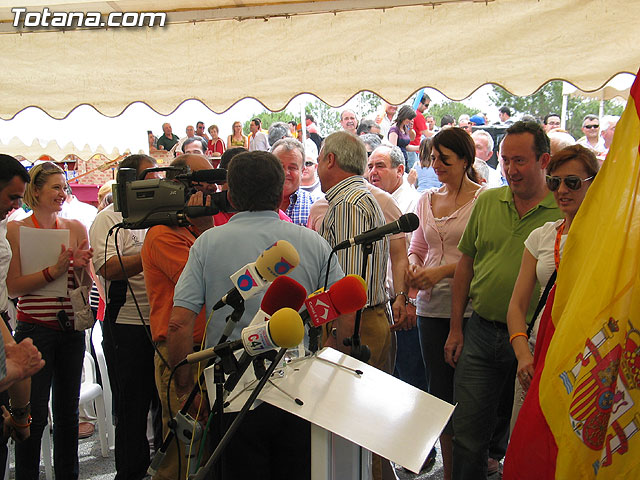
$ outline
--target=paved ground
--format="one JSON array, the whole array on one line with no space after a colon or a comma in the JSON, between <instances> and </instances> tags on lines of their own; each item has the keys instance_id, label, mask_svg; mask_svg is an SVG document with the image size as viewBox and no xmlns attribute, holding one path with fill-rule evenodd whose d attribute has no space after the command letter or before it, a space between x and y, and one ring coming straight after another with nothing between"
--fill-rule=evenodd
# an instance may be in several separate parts
<instances>
[{"instance_id":1,"label":"paved ground","mask_svg":"<svg viewBox=\"0 0 640 480\"><path fill-rule=\"evenodd\" d=\"M115 478L115 469L114 454L111 449L108 458L103 458L101 455L99 438L96 425L96 431L90 438L79 440L79 462L80 480L111 480ZM14 468L13 447L11 449L10 474L7 478L11 479L15 479ZM45 474L44 465L41 463L39 480L45 480Z\"/></svg>"},{"instance_id":2,"label":"paved ground","mask_svg":"<svg viewBox=\"0 0 640 480\"><path fill-rule=\"evenodd\" d=\"M99 438L96 425L96 432L89 438L80 440L79 450L80 480L113 480L115 476L115 467L113 451L110 451L108 459L101 456ZM438 453L435 463L431 470L420 475L416 475L410 472L405 472L400 466L395 470L398 480L443 480L443 468L441 455ZM13 454L10 465L10 474L9 479L15 479L14 472ZM41 465L40 480L45 480L44 466ZM498 475L493 475L487 480L498 480Z\"/></svg>"}]
</instances>

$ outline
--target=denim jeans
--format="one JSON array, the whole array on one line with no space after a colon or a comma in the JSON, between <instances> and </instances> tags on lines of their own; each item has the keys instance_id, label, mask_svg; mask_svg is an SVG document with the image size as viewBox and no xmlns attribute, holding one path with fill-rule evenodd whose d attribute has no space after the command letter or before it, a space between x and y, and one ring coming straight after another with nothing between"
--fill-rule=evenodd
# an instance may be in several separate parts
<instances>
[{"instance_id":1,"label":"denim jeans","mask_svg":"<svg viewBox=\"0 0 640 480\"><path fill-rule=\"evenodd\" d=\"M21 342L25 337L30 337L46 362L44 367L31 378L31 393L30 397L32 421L30 437L26 440L16 444L16 480L34 480L39 478L39 464L42 433L48 422L48 403L50 390L52 395L54 470L56 479L78 480L78 405L85 345L85 332L64 332L51 329L40 325L18 322L15 337L16 342Z\"/></svg>"},{"instance_id":2,"label":"denim jeans","mask_svg":"<svg viewBox=\"0 0 640 480\"><path fill-rule=\"evenodd\" d=\"M453 467L452 476L453 480L472 479L485 479L487 474L487 460L493 437L497 427L503 424L505 419L510 417L512 405L515 376L517 362L509 341L509 335L505 324L484 320L474 312L465 329L463 350L456 367L454 377L454 401L458 404L453 416L454 437L453 442Z\"/></svg>"},{"instance_id":3,"label":"denim jeans","mask_svg":"<svg viewBox=\"0 0 640 480\"><path fill-rule=\"evenodd\" d=\"M426 392L428 388L424 362L421 349L418 328L416 327L410 330L400 330L396 332L397 344L397 349L394 376L407 383Z\"/></svg>"},{"instance_id":4,"label":"denim jeans","mask_svg":"<svg viewBox=\"0 0 640 480\"><path fill-rule=\"evenodd\" d=\"M408 173L417 161L419 166L419 158L417 152L415 152L407 151L406 170Z\"/></svg>"}]
</instances>

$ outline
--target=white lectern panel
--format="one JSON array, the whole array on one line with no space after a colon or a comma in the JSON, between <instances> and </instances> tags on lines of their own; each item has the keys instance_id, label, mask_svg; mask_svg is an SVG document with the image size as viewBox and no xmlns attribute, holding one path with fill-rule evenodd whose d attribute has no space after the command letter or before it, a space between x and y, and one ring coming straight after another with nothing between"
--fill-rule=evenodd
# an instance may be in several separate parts
<instances>
[{"instance_id":1,"label":"white lectern panel","mask_svg":"<svg viewBox=\"0 0 640 480\"><path fill-rule=\"evenodd\" d=\"M273 377L272 381L287 394L268 384L258 398L303 418L417 473L453 412L454 407L375 368L330 348L325 348L315 356L308 357L288 364L284 369L284 375ZM247 390L233 400L236 408L245 401L251 391ZM303 405L299 405L286 394L303 401ZM358 375L349 369L362 370L362 375ZM337 364L332 364L322 360L328 360Z\"/></svg>"}]
</instances>

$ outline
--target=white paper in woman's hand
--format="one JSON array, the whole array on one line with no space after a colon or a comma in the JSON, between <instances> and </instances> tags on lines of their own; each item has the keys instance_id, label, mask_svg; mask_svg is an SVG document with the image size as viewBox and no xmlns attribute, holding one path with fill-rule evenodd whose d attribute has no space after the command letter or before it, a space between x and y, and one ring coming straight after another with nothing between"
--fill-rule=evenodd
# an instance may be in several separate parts
<instances>
[{"instance_id":1,"label":"white paper in woman's hand","mask_svg":"<svg viewBox=\"0 0 640 480\"><path fill-rule=\"evenodd\" d=\"M49 229L33 228L22 226L20 228L20 257L22 275L25 275L41 271L45 268L56 264L61 250L61 245L69 246L69 230L63 229ZM67 289L68 275L64 274L57 278L52 282L48 283L43 287L29 294L51 297L64 297L68 296Z\"/></svg>"}]
</instances>

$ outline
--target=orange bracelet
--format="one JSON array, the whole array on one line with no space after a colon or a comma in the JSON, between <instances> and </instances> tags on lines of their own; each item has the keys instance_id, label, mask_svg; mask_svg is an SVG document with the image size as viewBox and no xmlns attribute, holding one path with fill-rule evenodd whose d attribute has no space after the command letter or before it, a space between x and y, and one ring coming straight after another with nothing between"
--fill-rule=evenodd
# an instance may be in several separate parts
<instances>
[{"instance_id":1,"label":"orange bracelet","mask_svg":"<svg viewBox=\"0 0 640 480\"><path fill-rule=\"evenodd\" d=\"M31 415L28 415L26 424L18 424L13 417L11 417L12 419L13 426L19 428L26 428L30 426L32 422L32 418Z\"/></svg>"},{"instance_id":2,"label":"orange bracelet","mask_svg":"<svg viewBox=\"0 0 640 480\"><path fill-rule=\"evenodd\" d=\"M515 338L521 336L523 336L527 338L528 340L528 336L526 333L522 332L517 332L510 336L510 343L512 343Z\"/></svg>"}]
</instances>

